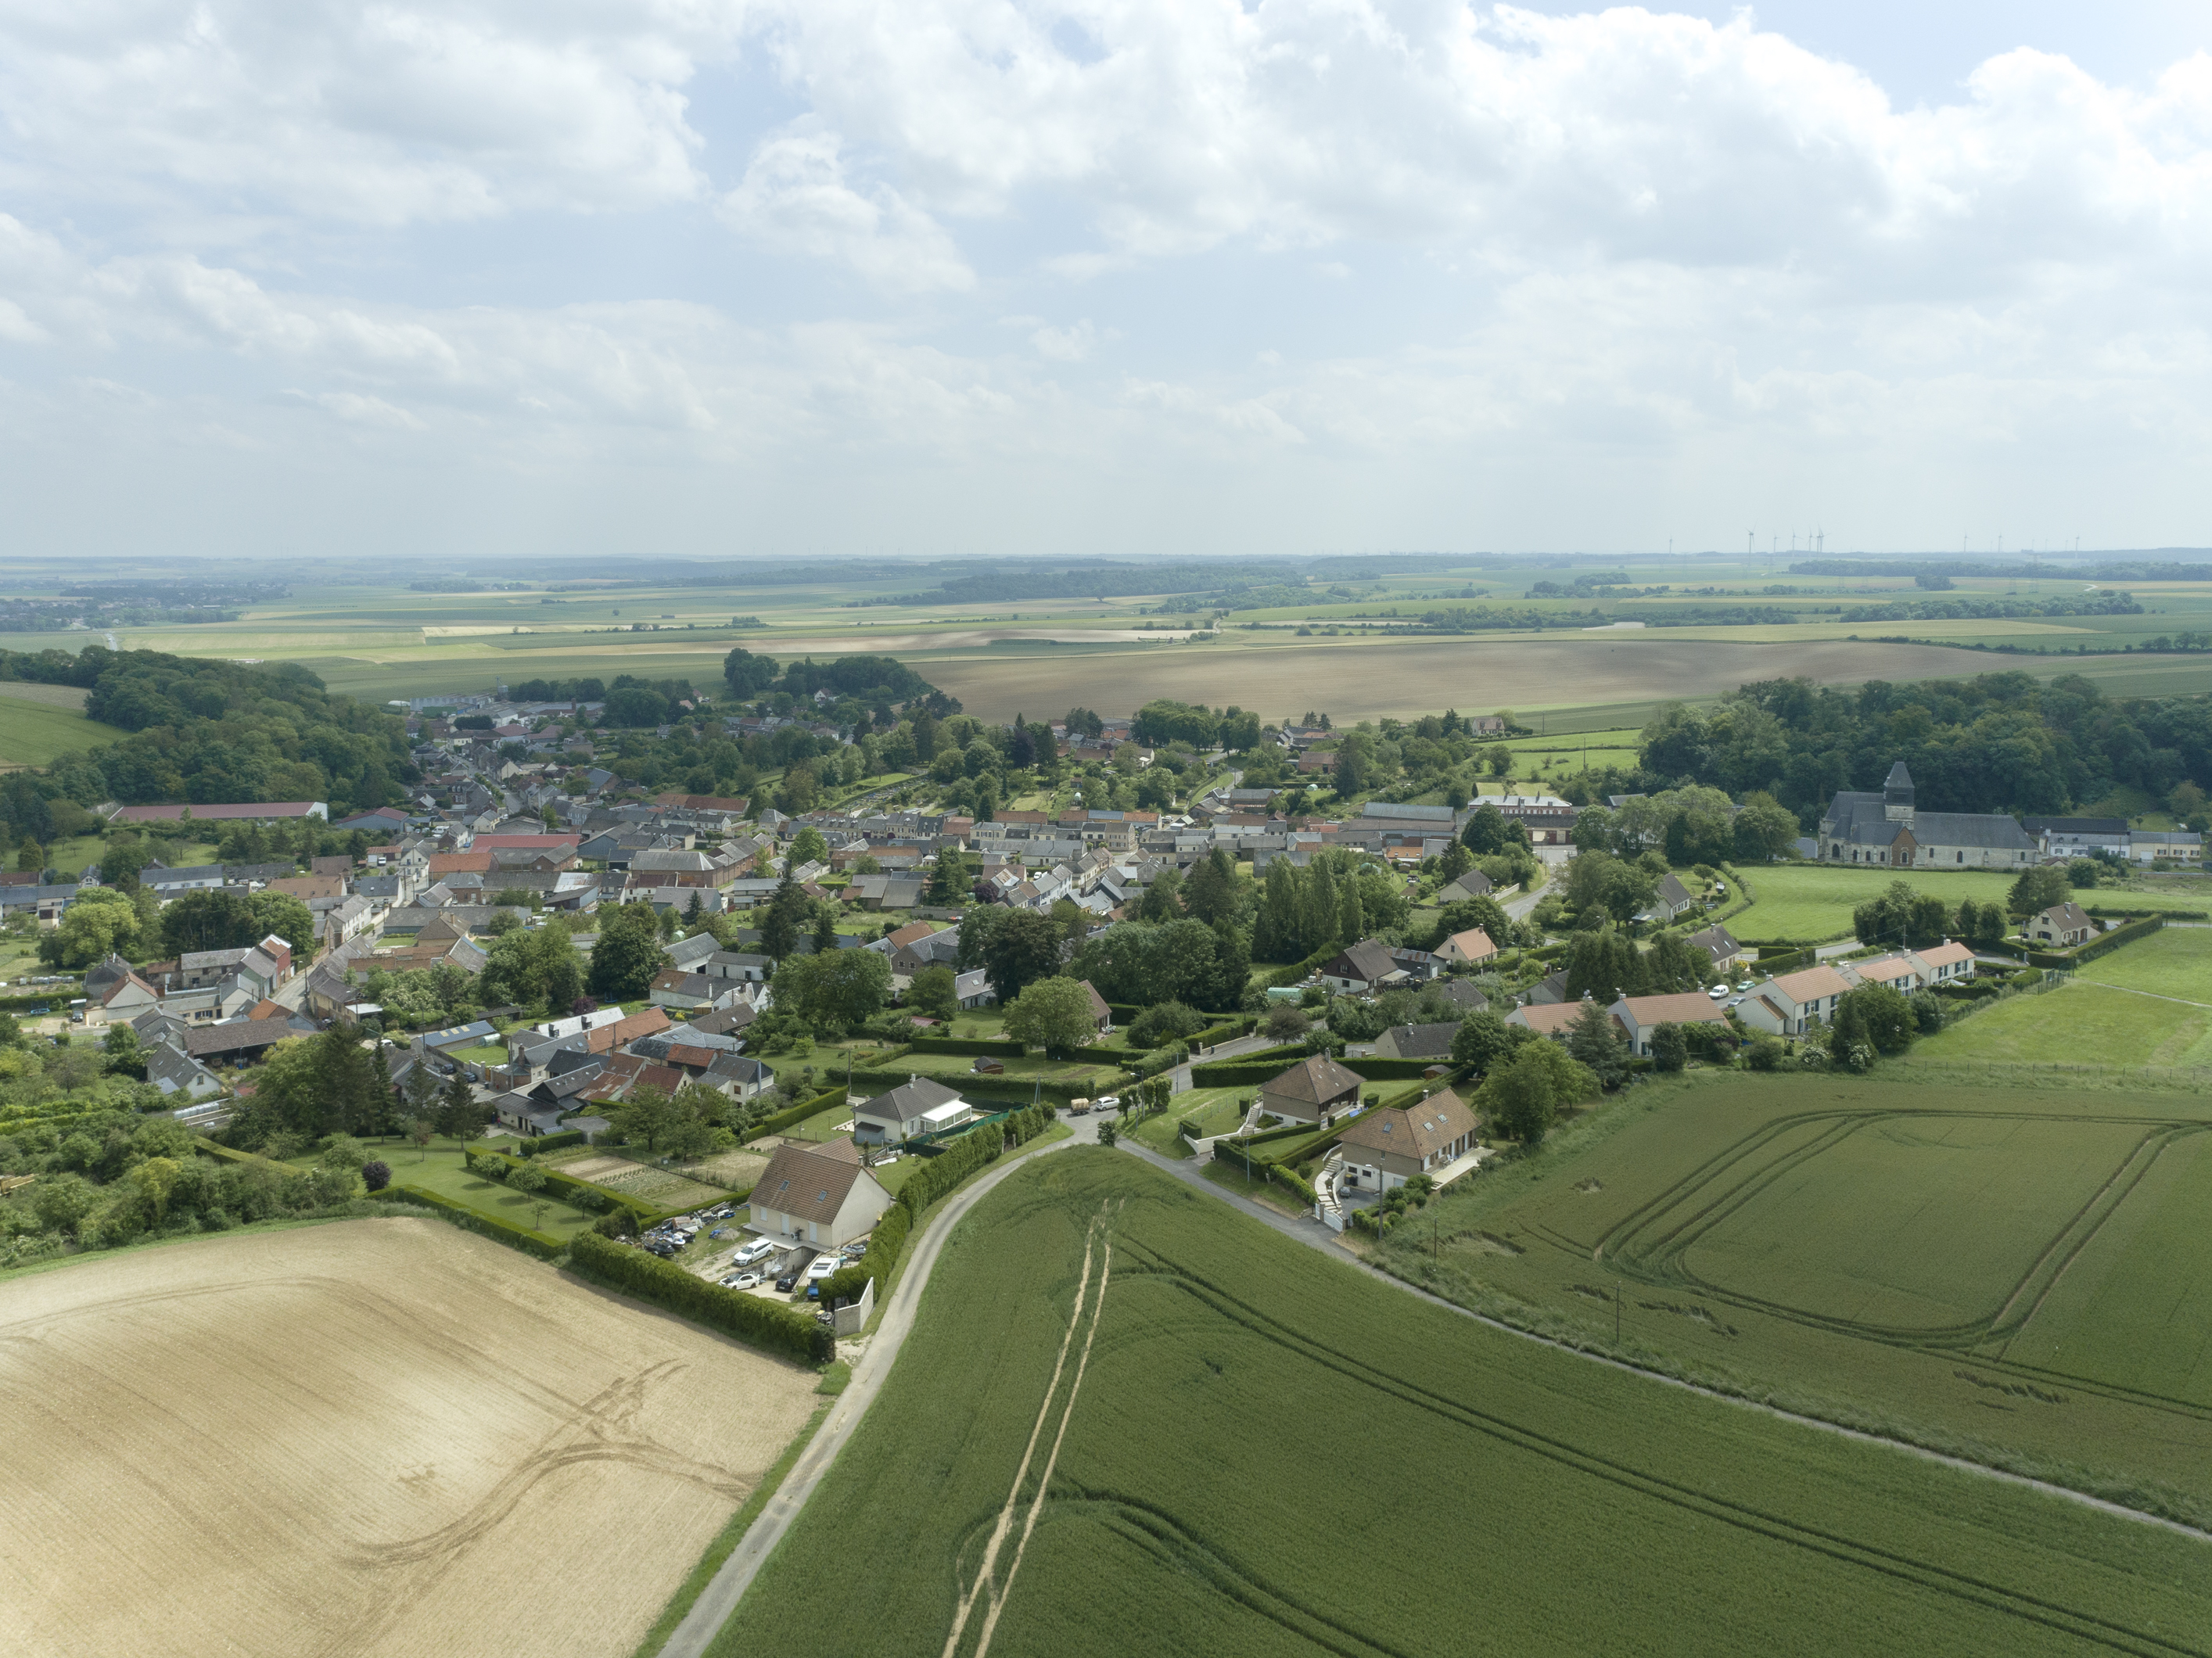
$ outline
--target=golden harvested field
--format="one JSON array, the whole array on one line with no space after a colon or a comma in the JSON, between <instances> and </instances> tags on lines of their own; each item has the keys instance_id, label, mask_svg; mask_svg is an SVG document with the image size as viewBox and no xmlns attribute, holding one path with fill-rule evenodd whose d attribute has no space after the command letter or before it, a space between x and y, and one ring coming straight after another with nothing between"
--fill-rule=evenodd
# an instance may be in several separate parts
<instances>
[{"instance_id":1,"label":"golden harvested field","mask_svg":"<svg viewBox=\"0 0 2212 1658\"><path fill-rule=\"evenodd\" d=\"M96 1259L0 1286L0 1407L9 1425L9 1499L0 1509L0 1620L9 1649L71 1658L146 1655L349 1658L629 1654L712 1540L810 1415L811 1374L566 1278L519 1254L434 1221L392 1218L207 1239Z\"/></svg>"},{"instance_id":2,"label":"golden harvested field","mask_svg":"<svg viewBox=\"0 0 2212 1658\"><path fill-rule=\"evenodd\" d=\"M1255 708L1270 720L1326 709L1338 723L1386 715L1409 717L1452 706L1464 711L1550 708L1709 698L1750 681L1803 674L1826 683L1912 680L2017 670L2045 675L2067 671L2046 659L2011 658L1938 646L1802 640L1765 644L1679 637L1669 629L1638 634L1314 640L1250 646L1229 636L1219 643L1092 652L1079 647L981 659L931 659L914 664L924 677L960 699L968 713L992 720L1057 714L1073 704L1125 715L1152 697ZM2212 688L2212 665L2201 677Z\"/></svg>"}]
</instances>

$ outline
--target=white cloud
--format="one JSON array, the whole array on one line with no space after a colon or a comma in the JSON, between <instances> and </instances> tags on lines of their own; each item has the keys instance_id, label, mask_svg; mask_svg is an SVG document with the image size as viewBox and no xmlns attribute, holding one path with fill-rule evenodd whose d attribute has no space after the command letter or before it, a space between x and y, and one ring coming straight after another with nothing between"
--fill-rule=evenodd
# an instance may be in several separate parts
<instances>
[{"instance_id":1,"label":"white cloud","mask_svg":"<svg viewBox=\"0 0 2212 1658\"><path fill-rule=\"evenodd\" d=\"M859 191L848 183L837 134L809 119L763 142L754 153L741 185L724 198L721 210L730 223L780 251L845 264L878 288L907 293L968 289L975 285L975 276L942 228L885 185Z\"/></svg>"},{"instance_id":2,"label":"white cloud","mask_svg":"<svg viewBox=\"0 0 2212 1658\"><path fill-rule=\"evenodd\" d=\"M1030 335L1031 343L1040 356L1055 361L1079 362L1090 355L1099 340L1099 332L1087 317L1067 328L1039 327Z\"/></svg>"}]
</instances>

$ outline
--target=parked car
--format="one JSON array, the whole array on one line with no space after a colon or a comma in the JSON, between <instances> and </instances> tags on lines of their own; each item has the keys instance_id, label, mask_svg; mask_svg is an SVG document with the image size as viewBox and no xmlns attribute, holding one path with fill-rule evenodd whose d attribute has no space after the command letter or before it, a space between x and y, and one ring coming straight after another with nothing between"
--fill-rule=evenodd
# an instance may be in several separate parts
<instances>
[{"instance_id":1,"label":"parked car","mask_svg":"<svg viewBox=\"0 0 2212 1658\"><path fill-rule=\"evenodd\" d=\"M750 1266L763 1260L775 1252L775 1245L765 1239L757 1239L737 1249L732 1257L733 1265Z\"/></svg>"},{"instance_id":2,"label":"parked car","mask_svg":"<svg viewBox=\"0 0 2212 1658\"><path fill-rule=\"evenodd\" d=\"M1095 1102L1096 1108L1101 1111L1118 1111L1120 1103L1117 1096L1109 1095L1098 1098Z\"/></svg>"},{"instance_id":3,"label":"parked car","mask_svg":"<svg viewBox=\"0 0 2212 1658\"><path fill-rule=\"evenodd\" d=\"M724 1287L743 1290L756 1288L763 1281L760 1273L748 1270L731 1273L721 1279L721 1283Z\"/></svg>"},{"instance_id":4,"label":"parked car","mask_svg":"<svg viewBox=\"0 0 2212 1658\"><path fill-rule=\"evenodd\" d=\"M799 1274L794 1272L781 1276L775 1281L775 1287L779 1292L788 1293L793 1290L799 1281Z\"/></svg>"}]
</instances>

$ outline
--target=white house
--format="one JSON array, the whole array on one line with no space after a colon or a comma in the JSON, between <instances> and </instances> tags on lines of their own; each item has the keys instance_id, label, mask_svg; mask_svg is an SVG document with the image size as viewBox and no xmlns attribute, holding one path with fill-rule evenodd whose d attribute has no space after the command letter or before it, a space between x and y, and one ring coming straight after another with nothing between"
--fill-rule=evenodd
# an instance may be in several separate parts
<instances>
[{"instance_id":1,"label":"white house","mask_svg":"<svg viewBox=\"0 0 2212 1658\"><path fill-rule=\"evenodd\" d=\"M860 1163L859 1151L848 1137L817 1146L788 1142L777 1150L751 1192L750 1229L776 1242L827 1250L838 1248L868 1233L892 1205L891 1196Z\"/></svg>"},{"instance_id":2,"label":"white house","mask_svg":"<svg viewBox=\"0 0 2212 1658\"><path fill-rule=\"evenodd\" d=\"M1740 1017L1750 1027L1777 1035L1796 1036L1832 1017L1838 1000L1854 987L1833 968L1824 964L1769 979L1755 987L1736 1008Z\"/></svg>"},{"instance_id":3,"label":"white house","mask_svg":"<svg viewBox=\"0 0 2212 1658\"><path fill-rule=\"evenodd\" d=\"M854 1115L854 1139L866 1144L897 1143L959 1126L976 1114L957 1092L933 1079L917 1077L856 1107Z\"/></svg>"},{"instance_id":4,"label":"white house","mask_svg":"<svg viewBox=\"0 0 2212 1658\"><path fill-rule=\"evenodd\" d=\"M1620 998L1607 1011L1627 1037L1633 1054L1650 1058L1652 1031L1660 1024L1709 1024L1725 1030L1728 1022L1722 1007L1702 992Z\"/></svg>"}]
</instances>

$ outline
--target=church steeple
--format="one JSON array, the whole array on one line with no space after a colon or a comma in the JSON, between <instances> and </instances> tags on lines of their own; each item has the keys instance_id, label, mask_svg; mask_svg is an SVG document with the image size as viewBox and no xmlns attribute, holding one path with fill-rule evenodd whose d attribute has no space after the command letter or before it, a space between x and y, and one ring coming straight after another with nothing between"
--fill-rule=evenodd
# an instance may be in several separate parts
<instances>
[{"instance_id":1,"label":"church steeple","mask_svg":"<svg viewBox=\"0 0 2212 1658\"><path fill-rule=\"evenodd\" d=\"M1883 793L1886 819L1890 822L1911 823L1915 816L1914 786L1906 765L1901 760L1894 763L1886 780Z\"/></svg>"}]
</instances>

